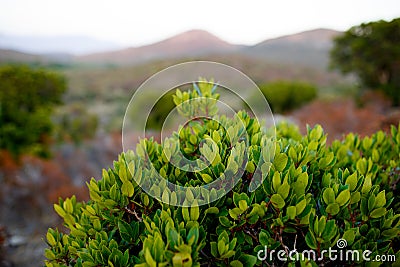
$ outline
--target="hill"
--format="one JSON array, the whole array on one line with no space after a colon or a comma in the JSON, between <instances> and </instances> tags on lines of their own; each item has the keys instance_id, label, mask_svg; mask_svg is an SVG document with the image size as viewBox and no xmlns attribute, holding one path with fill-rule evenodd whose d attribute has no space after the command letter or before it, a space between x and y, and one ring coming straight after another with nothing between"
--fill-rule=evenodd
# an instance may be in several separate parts
<instances>
[{"instance_id":1,"label":"hill","mask_svg":"<svg viewBox=\"0 0 400 267\"><path fill-rule=\"evenodd\" d=\"M20 52L8 49L0 49L0 63L8 62L17 63L27 63L40 62L44 59L41 56Z\"/></svg>"},{"instance_id":2,"label":"hill","mask_svg":"<svg viewBox=\"0 0 400 267\"><path fill-rule=\"evenodd\" d=\"M253 46L247 47L242 50L242 53L259 58L262 58L270 61L291 64L298 64L311 67L316 67L318 68L327 67L329 60L329 51L333 44L333 38L339 35L340 32L328 29L317 29L312 30L263 41Z\"/></svg>"},{"instance_id":3,"label":"hill","mask_svg":"<svg viewBox=\"0 0 400 267\"><path fill-rule=\"evenodd\" d=\"M177 58L187 56L196 56L214 53L225 53L234 51L239 49L241 46L234 45L222 40L216 36L208 32L201 30L191 30L153 44L139 47L135 47L109 52L91 54L77 57L78 62L101 63L128 64L138 63L150 60L172 58Z\"/></svg>"},{"instance_id":4,"label":"hill","mask_svg":"<svg viewBox=\"0 0 400 267\"><path fill-rule=\"evenodd\" d=\"M319 68L326 68L329 60L329 51L332 46L332 39L341 32L328 29L317 29L271 39L268 39L252 46L248 46L231 44L206 31L200 30L194 30L183 33L150 45L129 48L108 52L91 54L75 57L78 62L103 64L105 63L118 64L136 64L151 60L174 58L193 57L215 55L237 55L248 56L259 59L267 60L271 62L283 64L293 64Z\"/></svg>"}]
</instances>

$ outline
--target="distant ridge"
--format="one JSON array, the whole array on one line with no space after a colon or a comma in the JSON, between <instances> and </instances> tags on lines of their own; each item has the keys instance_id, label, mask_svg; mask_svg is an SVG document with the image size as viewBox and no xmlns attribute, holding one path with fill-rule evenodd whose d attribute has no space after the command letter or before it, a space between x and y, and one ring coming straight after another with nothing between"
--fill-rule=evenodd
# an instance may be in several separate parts
<instances>
[{"instance_id":1,"label":"distant ridge","mask_svg":"<svg viewBox=\"0 0 400 267\"><path fill-rule=\"evenodd\" d=\"M333 39L341 33L341 32L329 29L324 29L319 29L311 30L267 40L246 48L243 51L245 54L259 58L263 58L269 61L290 64L298 64L311 67L324 68L328 67L329 57L329 51L333 45Z\"/></svg>"},{"instance_id":2,"label":"distant ridge","mask_svg":"<svg viewBox=\"0 0 400 267\"><path fill-rule=\"evenodd\" d=\"M135 47L109 52L91 54L77 57L78 61L97 63L101 62L118 63L135 63L155 59L189 56L197 56L212 53L231 52L240 48L240 46L234 45L222 40L216 36L204 30L192 30L185 32L152 44L139 47Z\"/></svg>"},{"instance_id":3,"label":"distant ridge","mask_svg":"<svg viewBox=\"0 0 400 267\"><path fill-rule=\"evenodd\" d=\"M219 57L240 56L240 58L247 57L276 64L288 64L316 68L327 68L329 60L329 51L333 44L333 38L341 33L334 30L320 28L266 40L252 46L238 45L229 43L206 31L202 30L191 30L152 44L138 47L133 47L110 51L86 54L85 55L73 56L69 54L55 53L41 54L37 56L26 53L21 53L6 49L0 51L0 60L4 62L8 59L13 62L18 61L36 61L40 59L49 60L52 62L94 64L99 65L105 64L122 65L136 65L146 63L150 61L159 60L179 59L184 60L185 58L210 59L214 57Z\"/></svg>"},{"instance_id":4,"label":"distant ridge","mask_svg":"<svg viewBox=\"0 0 400 267\"><path fill-rule=\"evenodd\" d=\"M44 59L43 58L37 55L15 51L10 49L0 49L0 63L4 62L13 63L25 63L36 62L40 62Z\"/></svg>"},{"instance_id":5,"label":"distant ridge","mask_svg":"<svg viewBox=\"0 0 400 267\"><path fill-rule=\"evenodd\" d=\"M92 63L135 64L151 60L160 59L191 57L195 57L213 54L239 54L264 59L273 62L282 63L297 64L321 68L328 66L329 56L329 50L332 46L334 37L341 33L334 30L321 28L284 36L263 41L253 46L248 46L231 44L204 30L193 30L185 32L161 41L148 45L101 53L97 53L76 57L79 62Z\"/></svg>"},{"instance_id":6,"label":"distant ridge","mask_svg":"<svg viewBox=\"0 0 400 267\"><path fill-rule=\"evenodd\" d=\"M331 48L332 44L332 39L342 33L335 30L323 28L316 29L310 30L288 35L266 40L259 43L252 47L260 47L268 45L275 45L292 44L312 46L312 47L325 49L327 48Z\"/></svg>"}]
</instances>

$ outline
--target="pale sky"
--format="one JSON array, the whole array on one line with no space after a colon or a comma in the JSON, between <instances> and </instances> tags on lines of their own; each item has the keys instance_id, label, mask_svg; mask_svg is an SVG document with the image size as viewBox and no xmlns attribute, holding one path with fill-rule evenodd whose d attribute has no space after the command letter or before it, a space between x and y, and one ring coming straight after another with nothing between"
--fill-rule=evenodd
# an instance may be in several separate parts
<instances>
[{"instance_id":1,"label":"pale sky","mask_svg":"<svg viewBox=\"0 0 400 267\"><path fill-rule=\"evenodd\" d=\"M320 1L256 0L237 1L213 0L192 1L188 0L116 0L112 1L92 0L0 0L0 34L33 35L81 35L114 42L118 44L136 46L151 43L191 29L204 29L232 43L250 45L266 39L316 28L330 28L338 30L345 30L352 26L364 22L382 19L389 20L400 16L400 2L396 0L344 0Z\"/></svg>"}]
</instances>

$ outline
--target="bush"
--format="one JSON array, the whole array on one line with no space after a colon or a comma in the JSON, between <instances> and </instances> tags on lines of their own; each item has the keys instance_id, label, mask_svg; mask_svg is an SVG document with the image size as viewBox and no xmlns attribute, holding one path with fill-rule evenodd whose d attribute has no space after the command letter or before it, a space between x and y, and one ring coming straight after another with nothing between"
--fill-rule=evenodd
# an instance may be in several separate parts
<instances>
[{"instance_id":1,"label":"bush","mask_svg":"<svg viewBox=\"0 0 400 267\"><path fill-rule=\"evenodd\" d=\"M258 86L268 101L273 112L276 113L282 113L299 107L315 98L317 94L317 90L316 87L310 84L301 82L276 81L278 82L274 82Z\"/></svg>"},{"instance_id":2,"label":"bush","mask_svg":"<svg viewBox=\"0 0 400 267\"><path fill-rule=\"evenodd\" d=\"M67 106L63 109L58 110L54 116L54 120L56 125L55 130L55 137L58 142L73 141L77 145L81 144L82 141L86 139L91 139L95 137L99 121L97 116L89 112L86 107L79 103L74 103Z\"/></svg>"},{"instance_id":3,"label":"bush","mask_svg":"<svg viewBox=\"0 0 400 267\"><path fill-rule=\"evenodd\" d=\"M24 66L4 66L0 68L0 130L1 134L0 143L0 149L6 149L17 158L20 154L30 152L42 156L48 156L48 140L52 130L53 125L50 118L54 105L61 104L61 97L66 88L66 84L65 80L61 75L43 70L37 70Z\"/></svg>"},{"instance_id":4,"label":"bush","mask_svg":"<svg viewBox=\"0 0 400 267\"><path fill-rule=\"evenodd\" d=\"M267 263L279 266L284 263L275 258L257 259L258 251L264 251L264 246L271 250L276 250L296 247L297 251L312 249L323 259L311 261L300 259L302 266L314 266L340 263L330 261L327 254L320 254L323 249L334 248L339 239L347 240L347 249L372 251L371 258L379 254L396 254L400 257L398 250L400 228L399 199L400 127L393 127L390 136L381 131L370 137L361 138L351 133L341 141L335 140L330 147L326 146L326 136L320 126L309 128L305 136L301 136L296 128L283 123L277 127L277 139L271 139L255 119L251 118L244 112L239 112L236 118L219 117L225 129L213 120L200 119L194 120L161 144L145 139L138 144L136 153L129 151L120 155L113 169L103 170L102 179L98 180L92 179L88 184L91 199L87 202L77 202L75 197L65 199L54 205L55 210L63 219L68 232L63 233L56 229L49 229L47 235L46 266L259 266ZM190 186L204 185L215 180L221 172L243 173L234 188L221 198L206 205L198 206L195 198L210 197L201 190L188 190L183 194L177 194L154 179L156 171L177 185ZM205 169L195 172L187 172L174 167L163 152L163 148L176 149L179 145L187 157L194 159L202 152L211 164ZM178 90L174 100L177 105L200 94L209 98L197 108L203 108L216 118L215 100L219 96L205 86L196 91L182 92ZM239 164L246 153L240 153L241 141L232 148L227 133L242 140L240 121L245 125L248 136L249 145L246 165ZM265 176L261 186L249 193L250 180L261 175ZM180 114L196 114L190 105L180 105ZM217 145L211 148L200 144L202 139L213 139ZM151 198L142 188L148 186L149 190L157 198ZM340 265L355 265L350 261L341 261ZM182 201L188 205L180 207L173 205ZM145 164L151 162L156 169L151 169ZM259 173L255 167L258 163L262 166ZM288 261L289 266L295 266L294 261Z\"/></svg>"}]
</instances>

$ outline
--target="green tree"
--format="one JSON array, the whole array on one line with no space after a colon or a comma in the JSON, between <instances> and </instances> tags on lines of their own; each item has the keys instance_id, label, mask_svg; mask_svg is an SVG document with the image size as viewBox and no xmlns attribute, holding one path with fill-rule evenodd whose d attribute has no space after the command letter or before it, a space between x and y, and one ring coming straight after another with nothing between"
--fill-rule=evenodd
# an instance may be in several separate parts
<instances>
[{"instance_id":1,"label":"green tree","mask_svg":"<svg viewBox=\"0 0 400 267\"><path fill-rule=\"evenodd\" d=\"M53 126L51 119L51 115L54 105L61 103L61 97L66 88L66 81L61 75L44 70L33 69L26 66L14 65L4 66L0 68L0 149L6 149L16 157L24 153L32 153L41 156L48 156L48 147L49 139Z\"/></svg>"},{"instance_id":2,"label":"green tree","mask_svg":"<svg viewBox=\"0 0 400 267\"><path fill-rule=\"evenodd\" d=\"M363 86L374 89L382 89L392 100L394 105L400 105L400 45L400 17L389 22L381 20L380 21L365 23L353 27L334 40L334 46L331 52L331 65L344 73L353 73L358 76Z\"/></svg>"}]
</instances>

